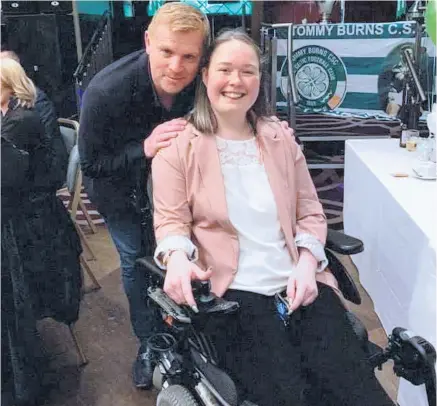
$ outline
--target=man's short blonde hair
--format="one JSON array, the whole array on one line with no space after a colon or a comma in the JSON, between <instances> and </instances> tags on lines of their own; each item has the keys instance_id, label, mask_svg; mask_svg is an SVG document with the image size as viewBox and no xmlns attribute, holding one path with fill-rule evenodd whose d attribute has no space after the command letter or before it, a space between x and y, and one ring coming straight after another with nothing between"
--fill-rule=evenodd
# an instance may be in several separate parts
<instances>
[{"instance_id":1,"label":"man's short blonde hair","mask_svg":"<svg viewBox=\"0 0 437 406\"><path fill-rule=\"evenodd\" d=\"M170 2L165 4L157 11L149 25L148 32L153 35L153 30L160 25L168 25L173 32L181 32L198 31L202 33L205 45L209 45L210 33L210 25L207 16L198 9L190 5L179 2Z\"/></svg>"}]
</instances>

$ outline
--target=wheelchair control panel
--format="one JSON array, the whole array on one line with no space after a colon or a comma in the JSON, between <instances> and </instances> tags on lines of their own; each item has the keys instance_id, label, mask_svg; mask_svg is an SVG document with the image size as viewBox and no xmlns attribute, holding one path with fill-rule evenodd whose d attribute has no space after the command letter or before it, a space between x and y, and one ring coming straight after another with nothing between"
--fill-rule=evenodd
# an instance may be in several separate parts
<instances>
[{"instance_id":1,"label":"wheelchair control panel","mask_svg":"<svg viewBox=\"0 0 437 406\"><path fill-rule=\"evenodd\" d=\"M193 294L199 310L199 316L211 314L229 314L238 310L239 306L237 302L228 301L215 295L211 290L210 281L193 281L192 285L193 289ZM177 322L184 324L190 324L195 314L188 306L183 305L179 305L172 300L163 290L163 289L157 286L152 286L148 288L148 296L152 301L156 303L164 314Z\"/></svg>"},{"instance_id":2,"label":"wheelchair control panel","mask_svg":"<svg viewBox=\"0 0 437 406\"><path fill-rule=\"evenodd\" d=\"M191 319L184 310L169 297L161 288L157 287L152 287L148 289L148 294L149 298L155 302L161 309L165 314L177 321L181 323L187 324L191 323Z\"/></svg>"}]
</instances>

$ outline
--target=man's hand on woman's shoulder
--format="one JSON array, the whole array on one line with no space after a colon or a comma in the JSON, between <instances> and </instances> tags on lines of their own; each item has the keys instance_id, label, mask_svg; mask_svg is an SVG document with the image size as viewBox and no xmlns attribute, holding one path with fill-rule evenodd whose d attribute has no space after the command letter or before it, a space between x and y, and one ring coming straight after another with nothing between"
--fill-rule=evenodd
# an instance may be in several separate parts
<instances>
[{"instance_id":1,"label":"man's hand on woman's shoulder","mask_svg":"<svg viewBox=\"0 0 437 406\"><path fill-rule=\"evenodd\" d=\"M144 141L143 148L144 146L144 153L147 158L153 158L157 153L160 149L165 148L171 145L172 139L178 136L180 132L184 131L187 123L185 119L179 118L164 123L157 126L152 132Z\"/></svg>"}]
</instances>

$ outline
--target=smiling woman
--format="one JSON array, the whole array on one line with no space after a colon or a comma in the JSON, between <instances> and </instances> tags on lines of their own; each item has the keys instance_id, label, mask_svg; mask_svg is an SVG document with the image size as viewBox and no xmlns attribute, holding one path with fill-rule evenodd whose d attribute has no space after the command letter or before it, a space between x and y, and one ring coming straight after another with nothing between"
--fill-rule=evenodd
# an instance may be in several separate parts
<instances>
[{"instance_id":1,"label":"smiling woman","mask_svg":"<svg viewBox=\"0 0 437 406\"><path fill-rule=\"evenodd\" d=\"M229 109L249 112L247 116L253 130L255 126L255 119L252 115L253 112L256 117L267 116L271 115L270 107L267 102L264 83L266 76L262 73L261 58L260 50L254 41L242 31L236 30L228 30L219 35L215 42L214 53L207 55L206 60L210 61L202 68L202 81L199 81L196 93L195 107L189 119L198 130L207 133L215 133L217 129L217 116ZM211 108L213 103L215 107Z\"/></svg>"}]
</instances>

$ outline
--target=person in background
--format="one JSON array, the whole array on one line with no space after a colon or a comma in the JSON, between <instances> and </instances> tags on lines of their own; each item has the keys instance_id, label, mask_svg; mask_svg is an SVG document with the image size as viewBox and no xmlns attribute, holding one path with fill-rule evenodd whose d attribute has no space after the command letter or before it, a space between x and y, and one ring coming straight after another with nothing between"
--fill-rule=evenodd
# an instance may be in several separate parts
<instances>
[{"instance_id":1,"label":"person in background","mask_svg":"<svg viewBox=\"0 0 437 406\"><path fill-rule=\"evenodd\" d=\"M187 118L189 124L170 146L159 151L152 163L154 222L157 244L154 261L166 271L164 290L177 304L187 304L197 311L191 287L192 279L211 280L211 290L218 295L240 304L240 312L224 319L212 318L207 328L217 349L220 363L236 382L241 397L261 406L304 406L310 400L302 396L307 390L316 394L313 406L340 405L347 406L395 406L378 382L347 316L335 279L328 269L324 246L327 234L327 223L303 154L290 130L284 130L277 119L270 117L264 92L260 50L247 34L237 30L230 30L218 36L208 51L193 110ZM285 298L287 315L274 299L279 294Z\"/></svg>"},{"instance_id":2,"label":"person in background","mask_svg":"<svg viewBox=\"0 0 437 406\"><path fill-rule=\"evenodd\" d=\"M61 189L65 183L67 173L68 161L68 156L66 147L61 136L57 116L54 105L45 92L36 86L36 100L33 108L38 114L45 128L46 135L51 143L51 146L54 152L53 156L52 169L50 175L53 183L53 187L57 190ZM3 58L9 58L21 63L17 54L10 50L5 50L0 52L0 65Z\"/></svg>"},{"instance_id":3,"label":"person in background","mask_svg":"<svg viewBox=\"0 0 437 406\"><path fill-rule=\"evenodd\" d=\"M130 54L106 67L92 79L86 90L82 101L80 122L79 151L86 192L104 219L120 256L123 284L129 303L131 323L140 345L132 370L134 385L138 388L151 388L154 365L151 352L147 349L147 339L157 327L154 315L146 306L146 277L134 267L136 259L154 248L154 241L145 242L145 233L153 234L152 224L143 217L147 205L144 181L151 161L159 149L169 146L177 135L185 128L185 120L178 118L185 115L192 108L194 99L194 82L205 46L209 40L209 21L198 9L186 4L171 2L161 7L154 16L145 34L145 49Z\"/></svg>"},{"instance_id":4,"label":"person in background","mask_svg":"<svg viewBox=\"0 0 437 406\"><path fill-rule=\"evenodd\" d=\"M36 319L33 314L31 301L20 299L17 288L25 285L19 280L23 277L20 267L22 261L19 254L19 245L15 236L18 229L22 229L27 220L23 212L17 208L17 204L22 198L21 194L26 181L29 162L29 154L25 151L21 150L2 136L1 143L1 291L1 404L5 406L12 406L18 404L34 404L42 392L42 378L44 371L44 364L41 354L41 344L36 326Z\"/></svg>"},{"instance_id":5,"label":"person in background","mask_svg":"<svg viewBox=\"0 0 437 406\"><path fill-rule=\"evenodd\" d=\"M35 321L48 316L66 324L74 323L78 318L81 296L82 278L79 257L82 251L80 240L69 214L62 202L57 196L51 175L53 154L51 143L38 114L33 109L37 90L18 62L9 58L2 58L0 74L1 92L2 183L1 195L2 225L1 239L2 301L2 367L2 383L2 401L4 390L11 395L14 404L34 404L41 391L41 378L44 371Z\"/></svg>"}]
</instances>

